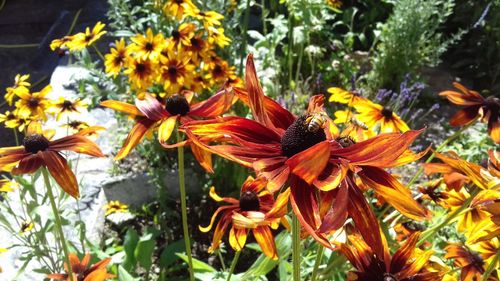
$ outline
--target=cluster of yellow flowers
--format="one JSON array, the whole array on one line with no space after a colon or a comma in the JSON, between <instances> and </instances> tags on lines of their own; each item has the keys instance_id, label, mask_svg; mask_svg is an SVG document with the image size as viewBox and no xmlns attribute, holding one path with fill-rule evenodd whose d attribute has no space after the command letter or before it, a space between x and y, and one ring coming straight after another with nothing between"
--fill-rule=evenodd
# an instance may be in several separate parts
<instances>
[{"instance_id":1,"label":"cluster of yellow flowers","mask_svg":"<svg viewBox=\"0 0 500 281\"><path fill-rule=\"evenodd\" d=\"M87 26L85 32L81 32L73 35L69 35L64 37L60 39L56 39L51 42L50 47L52 51L62 51L69 50L70 52L79 51L91 45L105 34L108 32L104 31L105 24L98 22L92 30L92 31Z\"/></svg>"},{"instance_id":2,"label":"cluster of yellow flowers","mask_svg":"<svg viewBox=\"0 0 500 281\"><path fill-rule=\"evenodd\" d=\"M42 122L47 121L48 114L55 116L57 121L64 117L70 118L72 114L80 112L82 109L87 107L86 103L78 98L71 100L61 97L57 99L50 99L46 96L53 90L49 84L37 92L32 92L29 80L29 75L22 75L18 74L15 78L14 85L6 89L5 100L9 105L15 107L12 109L0 114L0 123L4 123L5 127L19 130L22 133L32 121ZM68 121L67 126L79 131L88 127L84 122Z\"/></svg>"},{"instance_id":3,"label":"cluster of yellow flowers","mask_svg":"<svg viewBox=\"0 0 500 281\"><path fill-rule=\"evenodd\" d=\"M145 34L138 34L131 38L131 42L127 44L123 38L115 42L115 46L105 57L105 69L107 73L116 76L123 70L124 74L128 76L130 82L134 89L140 91L145 90L154 85L160 85L159 95L163 97L178 93L183 90L189 90L200 93L204 90L227 83L241 86L241 80L235 75L235 67L217 55L215 51L216 47L223 48L230 44L230 39L226 37L220 21L225 17L213 11L202 12L190 1L185 1L181 4L176 1L168 1L163 8L166 14L176 19L179 27L172 29L169 38L160 32L156 33L149 27Z\"/></svg>"}]
</instances>

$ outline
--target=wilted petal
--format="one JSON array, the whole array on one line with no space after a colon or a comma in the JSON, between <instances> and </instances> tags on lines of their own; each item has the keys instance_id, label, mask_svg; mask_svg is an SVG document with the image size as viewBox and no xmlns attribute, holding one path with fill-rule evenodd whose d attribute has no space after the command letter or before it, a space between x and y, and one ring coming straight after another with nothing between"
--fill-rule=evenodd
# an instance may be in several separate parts
<instances>
[{"instance_id":1,"label":"wilted petal","mask_svg":"<svg viewBox=\"0 0 500 281\"><path fill-rule=\"evenodd\" d=\"M215 221L216 218L219 214L220 213L226 210L230 210L236 208L233 206L224 206L217 208L217 209L212 216L210 221L209 225L205 227L199 226L199 230L202 232L207 232L211 230ZM228 211L228 213L231 213L231 211Z\"/></svg>"},{"instance_id":2,"label":"wilted petal","mask_svg":"<svg viewBox=\"0 0 500 281\"><path fill-rule=\"evenodd\" d=\"M231 222L233 220L231 219L232 213L230 212L226 212L222 217L218 223L214 232L214 235L212 240L212 244L209 248L207 252L212 253L217 249L218 249L225 231Z\"/></svg>"},{"instance_id":3,"label":"wilted petal","mask_svg":"<svg viewBox=\"0 0 500 281\"><path fill-rule=\"evenodd\" d=\"M51 175L54 179L64 191L70 195L75 198L79 198L79 192L78 183L74 174L64 158L57 152L51 151L45 151L40 154Z\"/></svg>"},{"instance_id":4,"label":"wilted petal","mask_svg":"<svg viewBox=\"0 0 500 281\"><path fill-rule=\"evenodd\" d=\"M274 238L269 227L267 226L260 226L254 229L253 228L253 233L256 240L265 255L269 257L273 260L278 260L278 255L276 247L274 240Z\"/></svg>"}]
</instances>

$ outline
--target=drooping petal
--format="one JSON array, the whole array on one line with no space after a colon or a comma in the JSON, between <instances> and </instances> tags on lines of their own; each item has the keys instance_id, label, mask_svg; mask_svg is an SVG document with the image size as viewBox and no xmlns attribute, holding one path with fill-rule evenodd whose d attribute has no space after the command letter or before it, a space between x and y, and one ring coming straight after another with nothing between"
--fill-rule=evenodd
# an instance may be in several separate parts
<instances>
[{"instance_id":1,"label":"drooping petal","mask_svg":"<svg viewBox=\"0 0 500 281\"><path fill-rule=\"evenodd\" d=\"M313 183L317 188L323 191L329 191L334 189L338 187L341 182L346 176L348 171L347 164L343 163L338 164L334 162L329 162L326 166L324 170L319 174L317 178Z\"/></svg>"},{"instance_id":2,"label":"drooping petal","mask_svg":"<svg viewBox=\"0 0 500 281\"><path fill-rule=\"evenodd\" d=\"M249 101L249 105L253 114L255 120L261 124L265 126L270 128L274 128L274 125L271 121L269 117L265 108L264 97L265 96L261 86L258 78L253 60L253 54L249 54L247 58L245 78L246 82L246 88L248 92Z\"/></svg>"},{"instance_id":3,"label":"drooping petal","mask_svg":"<svg viewBox=\"0 0 500 281\"><path fill-rule=\"evenodd\" d=\"M253 167L256 172L260 175L264 176L268 181L267 187L270 192L273 193L280 189L285 183L288 179L290 174L290 168L285 165L286 157L276 157L272 158L264 158L253 162Z\"/></svg>"},{"instance_id":4,"label":"drooping petal","mask_svg":"<svg viewBox=\"0 0 500 281\"><path fill-rule=\"evenodd\" d=\"M353 220L357 228L364 239L370 246L379 258L389 262L389 254L387 246L386 248L386 243L380 232L380 228L378 221L371 208L368 204L360 189L356 185L353 180L348 177L345 178L348 182L349 188L348 213Z\"/></svg>"},{"instance_id":5,"label":"drooping petal","mask_svg":"<svg viewBox=\"0 0 500 281\"><path fill-rule=\"evenodd\" d=\"M473 106L469 106L456 112L450 119L449 123L453 126L459 126L466 125L474 121L478 116L480 106L479 105L475 105Z\"/></svg>"},{"instance_id":6,"label":"drooping petal","mask_svg":"<svg viewBox=\"0 0 500 281\"><path fill-rule=\"evenodd\" d=\"M454 82L453 85L462 92L462 93L455 91L444 91L438 94L445 97L451 102L455 104L460 105L466 106L475 105L483 103L484 99L480 94L474 91L470 91L462 85L458 83Z\"/></svg>"},{"instance_id":7,"label":"drooping petal","mask_svg":"<svg viewBox=\"0 0 500 281\"><path fill-rule=\"evenodd\" d=\"M100 103L101 106L105 107L133 116L137 116L141 117L145 116L135 105L113 100L107 100Z\"/></svg>"},{"instance_id":8,"label":"drooping petal","mask_svg":"<svg viewBox=\"0 0 500 281\"><path fill-rule=\"evenodd\" d=\"M163 120L158 128L158 138L161 144L162 143L166 143L169 139L171 136L173 131L174 131L177 119L178 116L171 116Z\"/></svg>"},{"instance_id":9,"label":"drooping petal","mask_svg":"<svg viewBox=\"0 0 500 281\"><path fill-rule=\"evenodd\" d=\"M429 211L415 201L412 196L410 191L406 188L398 181L393 177L382 169L375 167L364 167L362 171L358 173L363 183L372 188L386 201L404 215L415 220L420 221L430 218L431 215Z\"/></svg>"},{"instance_id":10,"label":"drooping petal","mask_svg":"<svg viewBox=\"0 0 500 281\"><path fill-rule=\"evenodd\" d=\"M44 163L39 153L35 154L33 154L23 158L18 164L17 167L12 168L12 174L15 175L26 174L30 174L36 172Z\"/></svg>"},{"instance_id":11,"label":"drooping petal","mask_svg":"<svg viewBox=\"0 0 500 281\"><path fill-rule=\"evenodd\" d=\"M104 155L98 146L92 141L83 136L79 135L69 135L71 136L64 137L60 139L50 142L49 150L56 151L68 150L89 155L96 157L104 157Z\"/></svg>"},{"instance_id":12,"label":"drooping petal","mask_svg":"<svg viewBox=\"0 0 500 281\"><path fill-rule=\"evenodd\" d=\"M339 187L339 188L334 201L332 210L331 208L323 219L319 231L321 233L325 233L327 234L337 230L338 229L343 226L348 216L348 187L345 183Z\"/></svg>"},{"instance_id":13,"label":"drooping petal","mask_svg":"<svg viewBox=\"0 0 500 281\"><path fill-rule=\"evenodd\" d=\"M12 169L20 160L31 155L31 153L22 153L18 154L13 154L7 155L0 157L0 171L8 171Z\"/></svg>"},{"instance_id":14,"label":"drooping petal","mask_svg":"<svg viewBox=\"0 0 500 281\"><path fill-rule=\"evenodd\" d=\"M220 116L229 110L236 100L234 97L234 93L225 89L223 89L216 94L212 96L206 100L196 104L192 105L190 110L189 115L194 116L205 118L214 118Z\"/></svg>"},{"instance_id":15,"label":"drooping petal","mask_svg":"<svg viewBox=\"0 0 500 281\"><path fill-rule=\"evenodd\" d=\"M210 189L209 194L210 197L217 202L223 202L231 204L239 204L239 202L237 199L230 197L221 197L216 193L215 189L216 188L212 186Z\"/></svg>"},{"instance_id":16,"label":"drooping petal","mask_svg":"<svg viewBox=\"0 0 500 281\"><path fill-rule=\"evenodd\" d=\"M217 209L212 216L210 221L209 225L205 227L199 226L199 230L202 232L207 232L211 230L215 221L216 217L222 212L227 213L231 213L232 209L236 209L235 208L234 206L224 206L217 208Z\"/></svg>"},{"instance_id":17,"label":"drooping petal","mask_svg":"<svg viewBox=\"0 0 500 281\"><path fill-rule=\"evenodd\" d=\"M226 212L221 218L217 225L213 235L212 244L209 248L207 252L212 253L217 249L218 249L225 231L231 222L232 213L230 212Z\"/></svg>"},{"instance_id":18,"label":"drooping petal","mask_svg":"<svg viewBox=\"0 0 500 281\"><path fill-rule=\"evenodd\" d=\"M245 245L247 237L247 229L239 228L237 228L233 226L230 230L229 237L229 242L232 248L236 251L241 251Z\"/></svg>"},{"instance_id":19,"label":"drooping petal","mask_svg":"<svg viewBox=\"0 0 500 281\"><path fill-rule=\"evenodd\" d=\"M204 149L199 147L198 145L191 143L190 147L194 157L195 157L198 162L204 169L207 173L214 173L212 162L212 153Z\"/></svg>"},{"instance_id":20,"label":"drooping petal","mask_svg":"<svg viewBox=\"0 0 500 281\"><path fill-rule=\"evenodd\" d=\"M420 232L416 232L412 234L411 234L409 238L408 237L406 241L394 254L391 261L391 271L389 272L400 272L410 259L420 236Z\"/></svg>"},{"instance_id":21,"label":"drooping petal","mask_svg":"<svg viewBox=\"0 0 500 281\"><path fill-rule=\"evenodd\" d=\"M464 174L475 184L482 189L488 189L488 182L481 174L481 166L471 163L462 159L454 153L448 153L447 155L435 152L436 158L438 158L450 166L457 171L459 171Z\"/></svg>"},{"instance_id":22,"label":"drooping petal","mask_svg":"<svg viewBox=\"0 0 500 281\"><path fill-rule=\"evenodd\" d=\"M75 198L79 198L79 192L78 183L74 174L69 166L67 162L58 152L52 151L45 151L40 154L51 175L54 179L64 191L70 195Z\"/></svg>"},{"instance_id":23,"label":"drooping petal","mask_svg":"<svg viewBox=\"0 0 500 281\"><path fill-rule=\"evenodd\" d=\"M154 125L155 121L145 118L138 120L129 133L129 134L124 142L122 147L120 151L116 154L115 160L119 160L127 156L130 152L133 149L140 143L150 128Z\"/></svg>"},{"instance_id":24,"label":"drooping petal","mask_svg":"<svg viewBox=\"0 0 500 281\"><path fill-rule=\"evenodd\" d=\"M278 260L278 255L276 247L274 240L274 238L269 227L267 226L260 226L254 229L253 230L253 234L257 242L261 248L264 254L269 257L273 260Z\"/></svg>"},{"instance_id":25,"label":"drooping petal","mask_svg":"<svg viewBox=\"0 0 500 281\"><path fill-rule=\"evenodd\" d=\"M277 198L272 208L266 214L266 218L280 218L286 215L287 211L287 205L289 200L290 192L292 191L288 187L285 191L280 193Z\"/></svg>"},{"instance_id":26,"label":"drooping petal","mask_svg":"<svg viewBox=\"0 0 500 281\"><path fill-rule=\"evenodd\" d=\"M294 212L304 229L318 242L328 248L332 249L333 247L326 237L323 235L316 232L320 224L319 210L317 200L314 192L314 188L296 176L291 177L291 188L290 201Z\"/></svg>"},{"instance_id":27,"label":"drooping petal","mask_svg":"<svg viewBox=\"0 0 500 281\"><path fill-rule=\"evenodd\" d=\"M323 141L295 155L290 158L285 162L290 168L291 172L300 177L310 185L318 176L322 172L326 166L330 157L329 153L330 149L330 141Z\"/></svg>"},{"instance_id":28,"label":"drooping petal","mask_svg":"<svg viewBox=\"0 0 500 281\"><path fill-rule=\"evenodd\" d=\"M149 119L156 121L169 117L170 115L166 110L164 106L155 98L146 92L141 98L136 99L135 103L138 110Z\"/></svg>"}]
</instances>

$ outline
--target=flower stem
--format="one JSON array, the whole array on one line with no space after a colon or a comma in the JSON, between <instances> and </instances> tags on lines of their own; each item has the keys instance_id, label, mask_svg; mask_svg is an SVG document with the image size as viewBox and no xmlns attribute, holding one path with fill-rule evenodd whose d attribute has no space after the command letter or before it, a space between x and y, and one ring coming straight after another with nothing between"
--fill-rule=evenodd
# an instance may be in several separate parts
<instances>
[{"instance_id":1,"label":"flower stem","mask_svg":"<svg viewBox=\"0 0 500 281\"><path fill-rule=\"evenodd\" d=\"M500 259L500 249L497 249L497 251L494 257L488 266L486 270L481 279L481 281L487 281L490 275L495 269L497 264ZM500 239L500 237L497 238Z\"/></svg>"},{"instance_id":2,"label":"flower stem","mask_svg":"<svg viewBox=\"0 0 500 281\"><path fill-rule=\"evenodd\" d=\"M16 128L13 128L14 137L15 137L16 146L19 146L19 139L18 135L17 130Z\"/></svg>"},{"instance_id":3,"label":"flower stem","mask_svg":"<svg viewBox=\"0 0 500 281\"><path fill-rule=\"evenodd\" d=\"M292 213L292 249L293 271L293 281L299 281L301 280L300 271L300 266L301 262L300 258L300 224L296 215Z\"/></svg>"},{"instance_id":4,"label":"flower stem","mask_svg":"<svg viewBox=\"0 0 500 281\"><path fill-rule=\"evenodd\" d=\"M62 227L62 223L59 214L58 210L56 206L55 199L53 194L47 169L44 167L42 167L42 172L49 199L54 216L55 220L56 228L59 233L59 237L60 241L65 257L66 262L68 266L67 267L68 274L71 281L74 281L71 264L69 258L69 253L66 241Z\"/></svg>"},{"instance_id":5,"label":"flower stem","mask_svg":"<svg viewBox=\"0 0 500 281\"><path fill-rule=\"evenodd\" d=\"M318 249L316 253L316 258L313 270L312 272L311 281L316 281L318 275L318 271L319 267L320 266L324 251L324 247L320 245L318 245Z\"/></svg>"},{"instance_id":6,"label":"flower stem","mask_svg":"<svg viewBox=\"0 0 500 281\"><path fill-rule=\"evenodd\" d=\"M98 55L102 60L103 62L105 61L105 57L103 55L96 46L97 45L92 45Z\"/></svg>"},{"instance_id":7,"label":"flower stem","mask_svg":"<svg viewBox=\"0 0 500 281\"><path fill-rule=\"evenodd\" d=\"M178 167L179 183L181 202L181 209L182 219L183 233L185 245L186 253L188 260L190 280L193 281L195 280L194 275L194 271L192 259L191 247L188 227L187 218L186 194L185 185L184 155L184 147L179 145L178 150ZM177 137L178 143L182 141L179 133L177 131Z\"/></svg>"},{"instance_id":8,"label":"flower stem","mask_svg":"<svg viewBox=\"0 0 500 281\"><path fill-rule=\"evenodd\" d=\"M243 42L241 46L240 54L242 54L240 61L239 69L238 73L240 77L241 76L243 72L243 68L244 62L247 46L247 32L249 24L250 14L250 0L247 0L246 3L243 26L242 37Z\"/></svg>"},{"instance_id":9,"label":"flower stem","mask_svg":"<svg viewBox=\"0 0 500 281\"><path fill-rule=\"evenodd\" d=\"M229 273L227 279L227 281L230 281L232 275L238 262L241 251L236 251L235 255L234 256L231 264Z\"/></svg>"}]
</instances>

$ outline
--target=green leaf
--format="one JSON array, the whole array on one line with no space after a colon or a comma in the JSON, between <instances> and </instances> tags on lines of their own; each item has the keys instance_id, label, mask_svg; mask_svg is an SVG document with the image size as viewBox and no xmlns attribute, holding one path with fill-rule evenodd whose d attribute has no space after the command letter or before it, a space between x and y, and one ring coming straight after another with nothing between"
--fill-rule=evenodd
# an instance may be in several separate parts
<instances>
[{"instance_id":1,"label":"green leaf","mask_svg":"<svg viewBox=\"0 0 500 281\"><path fill-rule=\"evenodd\" d=\"M152 256L154 251L155 245L154 235L151 233L145 235L140 238L136 248L135 251L135 255L136 259L142 267L143 267L147 270L149 270L152 264Z\"/></svg>"},{"instance_id":2,"label":"green leaf","mask_svg":"<svg viewBox=\"0 0 500 281\"><path fill-rule=\"evenodd\" d=\"M136 249L139 238L136 230L132 229L128 229L124 239L124 247L123 245L126 254L126 258L124 264L125 269L130 269L136 266L137 261L135 257L135 249Z\"/></svg>"},{"instance_id":3,"label":"green leaf","mask_svg":"<svg viewBox=\"0 0 500 281\"><path fill-rule=\"evenodd\" d=\"M178 255L177 257L175 253L184 252L185 250L184 240L181 239L169 244L163 251L160 257L160 265L162 268L166 268L178 259Z\"/></svg>"},{"instance_id":4,"label":"green leaf","mask_svg":"<svg viewBox=\"0 0 500 281\"><path fill-rule=\"evenodd\" d=\"M118 269L118 280L121 281L139 281L139 279L138 278L134 278L130 273L121 266L119 266Z\"/></svg>"},{"instance_id":5,"label":"green leaf","mask_svg":"<svg viewBox=\"0 0 500 281\"><path fill-rule=\"evenodd\" d=\"M201 261L197 259L193 258L192 260L193 264L193 268L195 272L217 272L217 270L208 264ZM178 253L176 253L176 255L187 263L188 262L188 258L186 254Z\"/></svg>"}]
</instances>

